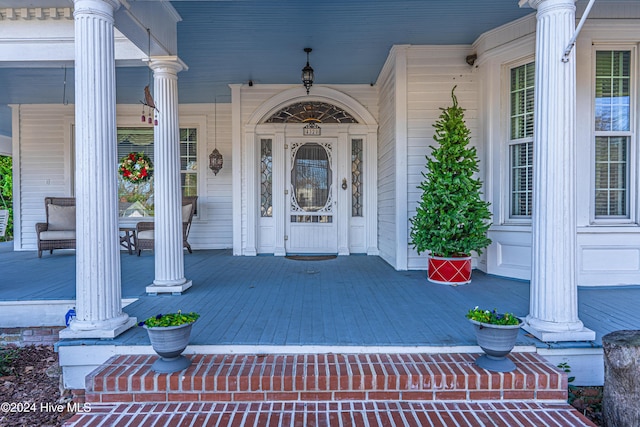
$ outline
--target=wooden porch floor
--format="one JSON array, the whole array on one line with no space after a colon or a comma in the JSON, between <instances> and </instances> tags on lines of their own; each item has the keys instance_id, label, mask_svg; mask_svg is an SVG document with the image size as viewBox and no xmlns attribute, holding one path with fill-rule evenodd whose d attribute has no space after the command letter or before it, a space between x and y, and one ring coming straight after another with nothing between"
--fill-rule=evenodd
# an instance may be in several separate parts
<instances>
[{"instance_id":1,"label":"wooden porch floor","mask_svg":"<svg viewBox=\"0 0 640 427\"><path fill-rule=\"evenodd\" d=\"M454 287L429 283L422 271L396 271L380 258L372 256L350 256L324 261L299 261L273 256L233 257L230 250L204 250L185 255L185 275L194 285L182 295L147 296L145 288L154 278L154 256L147 250L139 257L121 252L122 298L138 298L123 310L139 320L154 315L178 310L199 312L202 316L193 329L191 345L340 346L388 347L393 346L474 346L475 342L473 331L464 316L468 309L477 306L509 311L521 316L528 314L529 282L495 277L474 270L472 284ZM3 243L0 247L0 301L61 300L75 298L75 255L73 251L55 251L38 259L35 252L13 252L10 245ZM640 286L579 288L579 315L586 327L596 331L596 342L571 343L571 347L600 347L602 335L615 330L640 328L637 308L640 303ZM119 345L148 345L146 330L133 328L108 343ZM562 348L563 344L542 343L521 331L516 345ZM84 343L104 343L104 340L85 340Z\"/></svg>"}]
</instances>

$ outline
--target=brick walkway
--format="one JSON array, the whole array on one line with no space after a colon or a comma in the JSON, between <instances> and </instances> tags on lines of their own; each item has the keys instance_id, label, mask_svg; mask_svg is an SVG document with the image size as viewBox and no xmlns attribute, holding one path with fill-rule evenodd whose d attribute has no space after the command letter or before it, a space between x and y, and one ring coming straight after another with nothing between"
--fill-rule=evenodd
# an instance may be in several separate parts
<instances>
[{"instance_id":1,"label":"brick walkway","mask_svg":"<svg viewBox=\"0 0 640 427\"><path fill-rule=\"evenodd\" d=\"M477 355L463 354L428 355L424 354L306 355L193 355L193 365L181 373L157 374L148 369L156 357L143 355L117 356L87 377L86 401L91 404L91 412L74 416L66 426L218 425L223 426L514 426L589 426L593 425L567 404L567 376L533 352L510 355L518 368L512 373L491 373L475 366L473 362Z\"/></svg>"}]
</instances>

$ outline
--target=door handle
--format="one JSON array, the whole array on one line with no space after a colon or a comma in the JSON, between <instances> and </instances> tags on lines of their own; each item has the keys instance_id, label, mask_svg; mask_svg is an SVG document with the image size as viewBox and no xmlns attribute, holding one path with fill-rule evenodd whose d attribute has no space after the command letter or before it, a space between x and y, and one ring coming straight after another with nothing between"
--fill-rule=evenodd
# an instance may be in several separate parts
<instances>
[{"instance_id":1,"label":"door handle","mask_svg":"<svg viewBox=\"0 0 640 427\"><path fill-rule=\"evenodd\" d=\"M347 190L348 187L346 178L343 178L342 183L342 188L343 190Z\"/></svg>"}]
</instances>

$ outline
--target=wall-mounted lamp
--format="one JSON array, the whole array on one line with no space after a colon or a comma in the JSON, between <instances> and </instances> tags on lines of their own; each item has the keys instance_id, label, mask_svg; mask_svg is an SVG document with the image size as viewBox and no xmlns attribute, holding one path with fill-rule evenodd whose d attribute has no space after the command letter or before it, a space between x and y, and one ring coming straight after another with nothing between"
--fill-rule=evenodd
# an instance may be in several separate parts
<instances>
[{"instance_id":1,"label":"wall-mounted lamp","mask_svg":"<svg viewBox=\"0 0 640 427\"><path fill-rule=\"evenodd\" d=\"M473 66L475 62L477 59L477 54L473 54L466 56L465 60L468 65Z\"/></svg>"},{"instance_id":2,"label":"wall-mounted lamp","mask_svg":"<svg viewBox=\"0 0 640 427\"><path fill-rule=\"evenodd\" d=\"M312 50L312 48L303 48L307 55L307 61L305 66L302 70L302 81L308 95L310 88L312 86L314 79L314 72L313 68L309 65L309 54Z\"/></svg>"}]
</instances>

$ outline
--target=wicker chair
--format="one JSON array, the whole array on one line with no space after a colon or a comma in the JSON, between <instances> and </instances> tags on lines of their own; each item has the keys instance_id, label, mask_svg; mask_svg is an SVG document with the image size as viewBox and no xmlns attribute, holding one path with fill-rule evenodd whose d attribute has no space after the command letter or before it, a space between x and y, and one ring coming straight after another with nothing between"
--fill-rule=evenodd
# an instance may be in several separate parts
<instances>
[{"instance_id":1,"label":"wicker chair","mask_svg":"<svg viewBox=\"0 0 640 427\"><path fill-rule=\"evenodd\" d=\"M154 250L154 222L139 222L136 226L136 230L134 238L134 246L139 257L142 250L147 249ZM187 249L189 253L192 253L192 249L187 240L196 206L197 196L191 196L182 198L182 216L183 246Z\"/></svg>"},{"instance_id":2,"label":"wicker chair","mask_svg":"<svg viewBox=\"0 0 640 427\"><path fill-rule=\"evenodd\" d=\"M38 252L38 257L42 258L42 251L47 250L52 254L54 249L76 249L75 206L75 198L71 197L45 197L46 223L36 223L36 228Z\"/></svg>"}]
</instances>

